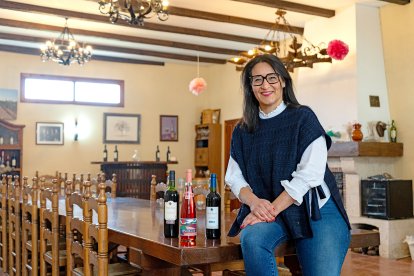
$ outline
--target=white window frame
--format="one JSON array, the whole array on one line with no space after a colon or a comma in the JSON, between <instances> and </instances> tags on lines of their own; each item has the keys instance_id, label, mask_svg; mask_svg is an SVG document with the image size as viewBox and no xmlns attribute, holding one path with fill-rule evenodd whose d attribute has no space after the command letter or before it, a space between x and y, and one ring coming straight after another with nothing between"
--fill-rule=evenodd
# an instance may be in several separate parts
<instances>
[{"instance_id":1,"label":"white window frame","mask_svg":"<svg viewBox=\"0 0 414 276\"><path fill-rule=\"evenodd\" d=\"M35 74L21 73L21 89L20 102L35 103L60 104L88 105L95 106L103 106L120 107L124 107L124 81L122 80L101 79L93 78L88 78L65 76L49 75L39 74ZM72 100L62 100L42 99L38 99L26 98L25 91L26 79L38 79L56 81L56 80L67 81L73 82L73 91ZM119 89L120 96L119 94L120 103L111 103L95 101L78 101L75 99L76 89L76 82L83 82L101 84L119 85L120 91Z\"/></svg>"}]
</instances>

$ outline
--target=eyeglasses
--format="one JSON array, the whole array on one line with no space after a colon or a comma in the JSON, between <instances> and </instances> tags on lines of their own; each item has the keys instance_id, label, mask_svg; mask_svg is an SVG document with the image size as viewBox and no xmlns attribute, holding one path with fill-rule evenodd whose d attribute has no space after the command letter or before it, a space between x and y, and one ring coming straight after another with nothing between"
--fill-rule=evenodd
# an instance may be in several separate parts
<instances>
[{"instance_id":1,"label":"eyeglasses","mask_svg":"<svg viewBox=\"0 0 414 276\"><path fill-rule=\"evenodd\" d=\"M275 73L270 73L265 76L259 75L252 76L250 77L251 83L251 85L256 86L261 86L263 83L265 78L269 84L275 84L279 82L279 75Z\"/></svg>"}]
</instances>

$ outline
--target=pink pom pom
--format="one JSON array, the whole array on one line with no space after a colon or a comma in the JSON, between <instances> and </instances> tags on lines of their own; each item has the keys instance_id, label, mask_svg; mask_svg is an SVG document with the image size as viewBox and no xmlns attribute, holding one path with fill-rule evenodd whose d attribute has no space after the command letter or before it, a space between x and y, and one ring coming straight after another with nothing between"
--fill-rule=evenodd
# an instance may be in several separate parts
<instances>
[{"instance_id":1,"label":"pink pom pom","mask_svg":"<svg viewBox=\"0 0 414 276\"><path fill-rule=\"evenodd\" d=\"M206 81L202 78L199 77L195 78L190 82L189 87L190 92L191 92L196 96L200 94L206 89L207 85Z\"/></svg>"},{"instance_id":2,"label":"pink pom pom","mask_svg":"<svg viewBox=\"0 0 414 276\"><path fill-rule=\"evenodd\" d=\"M343 60L348 53L349 52L349 48L347 44L340 40L334 40L330 41L327 48L327 52L330 57L337 60Z\"/></svg>"}]
</instances>

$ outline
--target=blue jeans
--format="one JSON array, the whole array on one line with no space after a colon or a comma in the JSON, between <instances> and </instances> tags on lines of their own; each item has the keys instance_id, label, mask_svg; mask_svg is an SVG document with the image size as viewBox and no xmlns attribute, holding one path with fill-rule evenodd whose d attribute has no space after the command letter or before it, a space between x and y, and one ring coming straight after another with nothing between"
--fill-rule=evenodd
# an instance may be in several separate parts
<instances>
[{"instance_id":1,"label":"blue jeans","mask_svg":"<svg viewBox=\"0 0 414 276\"><path fill-rule=\"evenodd\" d=\"M350 232L346 223L339 211L332 198L320 209L322 218L323 219L316 221L311 220L311 226L313 233L313 238L295 240L296 248L298 258L302 268L303 275L316 276L336 276L340 275L341 268L347 252L350 241ZM278 275L277 268L274 255L274 251L277 246L288 239L288 234L283 224L277 222L267 223L263 222L248 226L241 231L241 242L246 274L252 276L265 276L269 275L274 276Z\"/></svg>"}]
</instances>

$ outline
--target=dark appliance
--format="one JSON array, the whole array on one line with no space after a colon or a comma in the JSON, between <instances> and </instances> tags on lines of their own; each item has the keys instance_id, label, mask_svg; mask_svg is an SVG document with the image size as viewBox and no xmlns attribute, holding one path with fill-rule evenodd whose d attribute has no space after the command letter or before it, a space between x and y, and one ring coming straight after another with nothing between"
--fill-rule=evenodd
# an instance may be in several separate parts
<instances>
[{"instance_id":1,"label":"dark appliance","mask_svg":"<svg viewBox=\"0 0 414 276\"><path fill-rule=\"evenodd\" d=\"M361 214L368 217L388 220L409 218L413 217L413 197L412 180L394 180L390 179L384 180L376 180L370 179L368 180L361 180Z\"/></svg>"}]
</instances>

